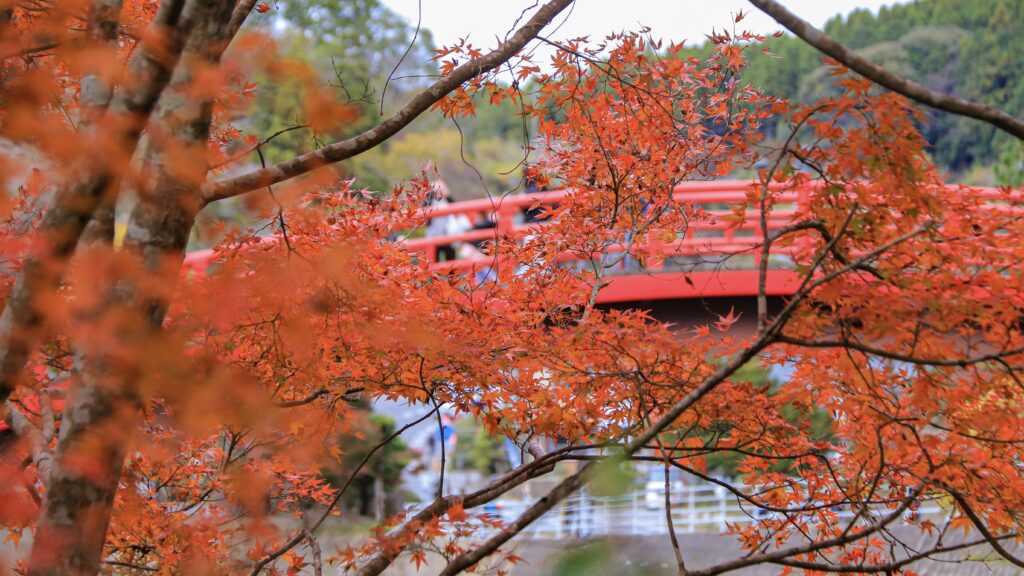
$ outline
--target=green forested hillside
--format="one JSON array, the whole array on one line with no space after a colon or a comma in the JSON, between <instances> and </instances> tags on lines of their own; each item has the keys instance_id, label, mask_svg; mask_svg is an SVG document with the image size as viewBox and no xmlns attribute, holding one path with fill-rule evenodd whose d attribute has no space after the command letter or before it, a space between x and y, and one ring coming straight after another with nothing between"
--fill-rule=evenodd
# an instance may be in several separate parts
<instances>
[{"instance_id":1,"label":"green forested hillside","mask_svg":"<svg viewBox=\"0 0 1024 576\"><path fill-rule=\"evenodd\" d=\"M870 59L933 89L998 106L1009 113L1020 116L1024 109L1024 0L918 0L910 3L883 8L876 14L866 10L858 10L830 21L825 28L827 33ZM928 111L929 122L923 127L935 161L962 177L982 183L1020 183L1021 146L1011 138L980 122ZM772 55L755 54L745 77L770 93L809 102L828 89L829 81L818 53L798 39L787 35L766 41Z\"/></svg>"}]
</instances>

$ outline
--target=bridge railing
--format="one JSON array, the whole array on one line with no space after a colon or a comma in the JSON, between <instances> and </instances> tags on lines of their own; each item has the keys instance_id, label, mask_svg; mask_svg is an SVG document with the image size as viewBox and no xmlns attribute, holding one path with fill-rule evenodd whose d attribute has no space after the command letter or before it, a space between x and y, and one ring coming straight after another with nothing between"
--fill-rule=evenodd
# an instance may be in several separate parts
<instances>
[{"instance_id":1,"label":"bridge railing","mask_svg":"<svg viewBox=\"0 0 1024 576\"><path fill-rule=\"evenodd\" d=\"M584 491L577 492L540 517L522 532L522 537L527 539L639 535L662 535L668 533L663 491L636 490L617 496L597 496ZM720 486L705 482L698 482L675 487L671 493L671 516L674 530L679 534L698 533L726 534L730 526L749 524L764 520L785 518L779 513L763 510L743 502ZM483 512L493 518L509 524L534 503L529 500L502 499L483 508ZM934 502L925 500L920 506L906 512L904 518L927 518L936 521L950 512ZM834 509L837 517L843 520L854 520L855 514L847 506ZM485 538L494 533L493 528L482 525L474 537ZM872 509L873 514L884 514L891 511L885 507L879 506ZM422 506L413 506L412 513L419 511Z\"/></svg>"},{"instance_id":2,"label":"bridge railing","mask_svg":"<svg viewBox=\"0 0 1024 576\"><path fill-rule=\"evenodd\" d=\"M488 221L494 225L448 236L424 236L405 240L406 245L441 271L470 270L491 265L493 257L484 255L438 262L439 248L467 243L491 241L502 235L523 236L535 233L547 225L546 221L524 222L525 210L556 206L569 193L566 189L541 192L472 200L427 208L423 214L429 218L463 215L472 223ZM738 226L724 219L732 213L732 206L746 203L750 181L719 180L690 182L678 185L673 194L677 200L691 202L698 207L703 207L710 218L692 222L683 235L675 241L657 246L668 256L727 255L747 251L761 243L760 214L756 207L749 207L746 222ZM786 191L775 198L776 204L768 220L769 233L783 227L807 212L808 190ZM187 255L184 266L186 273L204 273L215 257L213 250L200 250ZM610 254L622 250L622 246L607 246Z\"/></svg>"},{"instance_id":3,"label":"bridge railing","mask_svg":"<svg viewBox=\"0 0 1024 576\"><path fill-rule=\"evenodd\" d=\"M695 220L676 241L656 243L652 248L670 258L729 256L749 252L762 241L759 209L748 206L746 221L738 226L725 218L733 213L732 206L747 204L751 181L720 180L714 181L689 182L679 185L674 192L675 199L691 203L696 207L704 208L710 218ZM525 211L555 206L564 199L568 190L549 191L459 202L427 209L426 215L431 218L458 215L464 216L471 222L492 222L493 226L469 230L460 234L445 236L427 236L407 240L406 245L434 264L435 268L444 271L465 271L490 266L494 260L493 255L481 255L438 262L439 247L493 240L501 235L522 236L536 233L546 225L546 221L524 222ZM779 193L774 199L776 203L767 220L769 233L779 230L808 212L809 188ZM661 268L662 260L646 263L641 271L655 272ZM606 246L609 253L622 252L623 246ZM573 260L568 254L562 259Z\"/></svg>"},{"instance_id":4,"label":"bridge railing","mask_svg":"<svg viewBox=\"0 0 1024 576\"><path fill-rule=\"evenodd\" d=\"M749 204L748 193L754 182L747 180L717 180L682 183L674 191L675 198L703 208L710 218L694 220L673 242L650 243L651 252L660 256L641 261L635 258L621 258L616 268L608 271L610 282L600 293L598 301L604 303L724 296L752 296L759 283L757 271L761 251L756 249L763 242L759 210ZM492 225L453 235L416 237L404 240L406 246L441 272L464 274L470 282L480 282L488 278L508 278L514 271L514 263L500 255L471 250L472 256L439 261L440 248L485 242L501 237L523 237L540 232L549 223L543 220L528 222L524 218L526 211L557 205L570 192L556 190L466 201L425 208L422 215L429 218L463 215L472 223L487 221ZM767 232L772 234L810 214L809 198L816 184L812 182L803 188L775 192L772 199L775 203L767 221ZM773 247L766 287L767 294L778 296L792 294L798 284L795 272L790 269L789 256L798 246ZM1024 193L1009 198L997 189L951 187L950 193L967 193L987 200L986 209L1021 215ZM189 253L183 270L187 274L203 274L216 257L211 250ZM746 204L746 220L738 225L729 218L733 207ZM621 254L625 247L613 245L604 247L609 254ZM559 258L567 265L578 257L566 254Z\"/></svg>"},{"instance_id":5,"label":"bridge railing","mask_svg":"<svg viewBox=\"0 0 1024 576\"><path fill-rule=\"evenodd\" d=\"M663 492L656 492L657 502L652 506L650 492L633 491L618 497L593 496L585 492L578 492L529 526L525 532L526 538L552 538L636 535L659 535L668 533ZM702 482L681 486L671 491L671 516L674 530L680 534L701 532L721 534L728 531L729 526L749 524L768 519L781 519L782 515L739 502L738 498L720 487L709 483ZM495 513L502 521L511 522L529 507L532 502L516 501L507 503ZM915 510L908 512L905 516L937 518L948 512L932 502L925 502ZM852 520L856 515L847 508L836 508L835 515L844 520ZM878 507L876 514L889 512L888 508Z\"/></svg>"}]
</instances>

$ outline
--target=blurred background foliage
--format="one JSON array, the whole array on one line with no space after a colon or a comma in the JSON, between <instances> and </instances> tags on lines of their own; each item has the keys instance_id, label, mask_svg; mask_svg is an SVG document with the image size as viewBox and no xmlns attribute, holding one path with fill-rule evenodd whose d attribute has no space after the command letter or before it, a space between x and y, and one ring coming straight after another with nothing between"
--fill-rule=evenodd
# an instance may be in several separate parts
<instances>
[{"instance_id":1,"label":"blurred background foliage","mask_svg":"<svg viewBox=\"0 0 1024 576\"><path fill-rule=\"evenodd\" d=\"M265 162L277 162L335 140L357 134L380 121L437 77L431 31L417 28L379 0L278 0L277 19L261 21L275 37L281 55L309 64L320 86L337 101L350 103L356 116L328 131L296 129L277 135L264 149ZM921 0L871 11L857 10L827 22L826 32L869 58L932 89L995 105L1018 116L1024 108L1024 50L1024 3L1019 0ZM458 200L503 193L520 186L520 166L532 126L525 126L517 106L506 99L498 106L481 105L476 116L456 123L429 113L384 145L337 168L343 176L356 176L360 186L383 192L419 172L425 161L433 163ZM1019 144L984 123L927 110L922 128L935 161L951 173L951 180L981 185L1020 184L1024 179L1024 152ZM770 93L809 104L831 91L831 79L818 53L798 39L787 36L767 38L764 51L749 50L751 61L743 79ZM263 138L309 122L310 83L285 78L262 78L254 115L241 123L242 128ZM707 46L687 47L682 57L703 55ZM766 126L771 137L779 127Z\"/></svg>"},{"instance_id":2,"label":"blurred background foliage","mask_svg":"<svg viewBox=\"0 0 1024 576\"><path fill-rule=\"evenodd\" d=\"M919 0L911 3L881 8L877 14L861 9L831 20L824 28L827 33L871 60L934 90L994 105L1013 115L1020 115L1024 107L1024 38L1019 32L1024 24L1024 3L1019 0ZM927 122L921 127L930 144L934 161L951 172L953 181L983 185L1019 183L1021 176L1021 148L1012 138L983 123L925 109ZM809 103L829 90L829 78L817 52L800 40L787 35L765 41L770 54L754 52L744 78L771 93Z\"/></svg>"},{"instance_id":3,"label":"blurred background foliage","mask_svg":"<svg viewBox=\"0 0 1024 576\"><path fill-rule=\"evenodd\" d=\"M346 491L342 508L348 512L381 520L385 517L399 512L406 499L400 491L403 469L412 462L415 456L400 436L384 444L371 455L371 450L392 436L396 430L395 421L388 416L371 412L369 404L361 403L358 424L350 436L340 438L338 444L345 447L336 468L327 472L326 476L335 488L341 488L350 481L352 489Z\"/></svg>"},{"instance_id":4,"label":"blurred background foliage","mask_svg":"<svg viewBox=\"0 0 1024 576\"><path fill-rule=\"evenodd\" d=\"M436 79L435 46L429 30L417 28L377 0L280 0L277 20L265 25L275 38L280 56L307 64L317 77L318 85L311 85L305 78L267 75L254 79L260 84L254 108L258 113L239 124L262 139L275 136L263 149L266 163L280 162L324 144L355 135L375 125ZM335 168L344 176L356 176L359 186L382 192L419 173L425 162L432 162L457 199L474 198L507 191L519 181L518 166L523 156L524 124L516 106L507 100L496 106L481 106L476 117L453 122L433 113L424 115L397 137L377 148ZM310 99L314 90L325 90L335 102L350 104L356 118L327 131L296 127L310 124Z\"/></svg>"}]
</instances>

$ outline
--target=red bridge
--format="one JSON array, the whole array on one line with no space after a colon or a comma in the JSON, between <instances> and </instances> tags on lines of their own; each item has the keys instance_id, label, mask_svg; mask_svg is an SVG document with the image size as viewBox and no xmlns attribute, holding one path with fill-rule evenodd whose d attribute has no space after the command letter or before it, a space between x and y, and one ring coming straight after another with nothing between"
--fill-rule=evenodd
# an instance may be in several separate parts
<instances>
[{"instance_id":1,"label":"red bridge","mask_svg":"<svg viewBox=\"0 0 1024 576\"><path fill-rule=\"evenodd\" d=\"M706 300L716 300L716 308L734 306L747 308L757 293L760 250L756 250L762 243L759 210L748 205L746 222L738 226L723 217L733 214L732 207L748 203L748 193L753 181L719 180L683 183L674 190L675 199L703 208L712 218L692 222L681 239L662 246L666 257L641 267L634 259L627 259L608 275L609 284L599 292L598 304L630 307L641 303L662 318L693 320L710 312ZM493 257L480 253L475 257L438 261L439 248L489 240L503 234L528 235L545 226L544 222L524 222L524 211L558 204L567 194L565 189L466 201L430 208L427 214L432 218L463 214L471 222L491 222L489 226L450 236L432 236L407 240L406 245L431 261L437 270L464 272L470 277L494 264ZM806 188L780 193L767 222L769 234L808 215L811 183ZM766 285L767 295L776 299L795 293L799 277L791 268L786 248L774 248L772 254ZM190 253L185 260L185 271L203 273L215 257L211 250ZM995 198L998 192L989 188L970 188L968 193ZM699 305L688 307L686 301L700 301ZM1007 208L994 203L992 207L998 210Z\"/></svg>"}]
</instances>

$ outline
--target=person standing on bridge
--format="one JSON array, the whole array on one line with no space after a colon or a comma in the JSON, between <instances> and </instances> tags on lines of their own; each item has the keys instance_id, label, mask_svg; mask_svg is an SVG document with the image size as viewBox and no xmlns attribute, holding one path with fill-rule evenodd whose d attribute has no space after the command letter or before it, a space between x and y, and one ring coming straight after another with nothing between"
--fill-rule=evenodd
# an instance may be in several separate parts
<instances>
[{"instance_id":1,"label":"person standing on bridge","mask_svg":"<svg viewBox=\"0 0 1024 576\"><path fill-rule=\"evenodd\" d=\"M443 214L429 219L425 233L425 237L441 237L456 236L464 233L474 227L465 214ZM443 180L439 179L435 182L433 191L428 198L428 209L432 212L450 205L450 190ZM436 258L437 262L455 260L458 246L454 243L437 245Z\"/></svg>"},{"instance_id":2,"label":"person standing on bridge","mask_svg":"<svg viewBox=\"0 0 1024 576\"><path fill-rule=\"evenodd\" d=\"M459 259L484 260L488 257L484 250L486 245L494 240L478 239L461 244L458 254ZM495 230L497 226L496 215L492 212L484 212L477 215L476 222L472 225L472 230ZM488 281L493 281L497 279L497 274L493 267L488 264L475 271L474 276L476 284L481 284Z\"/></svg>"},{"instance_id":3,"label":"person standing on bridge","mask_svg":"<svg viewBox=\"0 0 1024 576\"><path fill-rule=\"evenodd\" d=\"M540 177L535 167L528 167L524 169L523 177L525 184L524 194L541 194L549 190L548 186L540 182ZM523 206L523 224L536 224L545 221L548 217L545 213L549 208L545 206L538 201L535 205ZM552 204L551 208L555 208Z\"/></svg>"}]
</instances>

